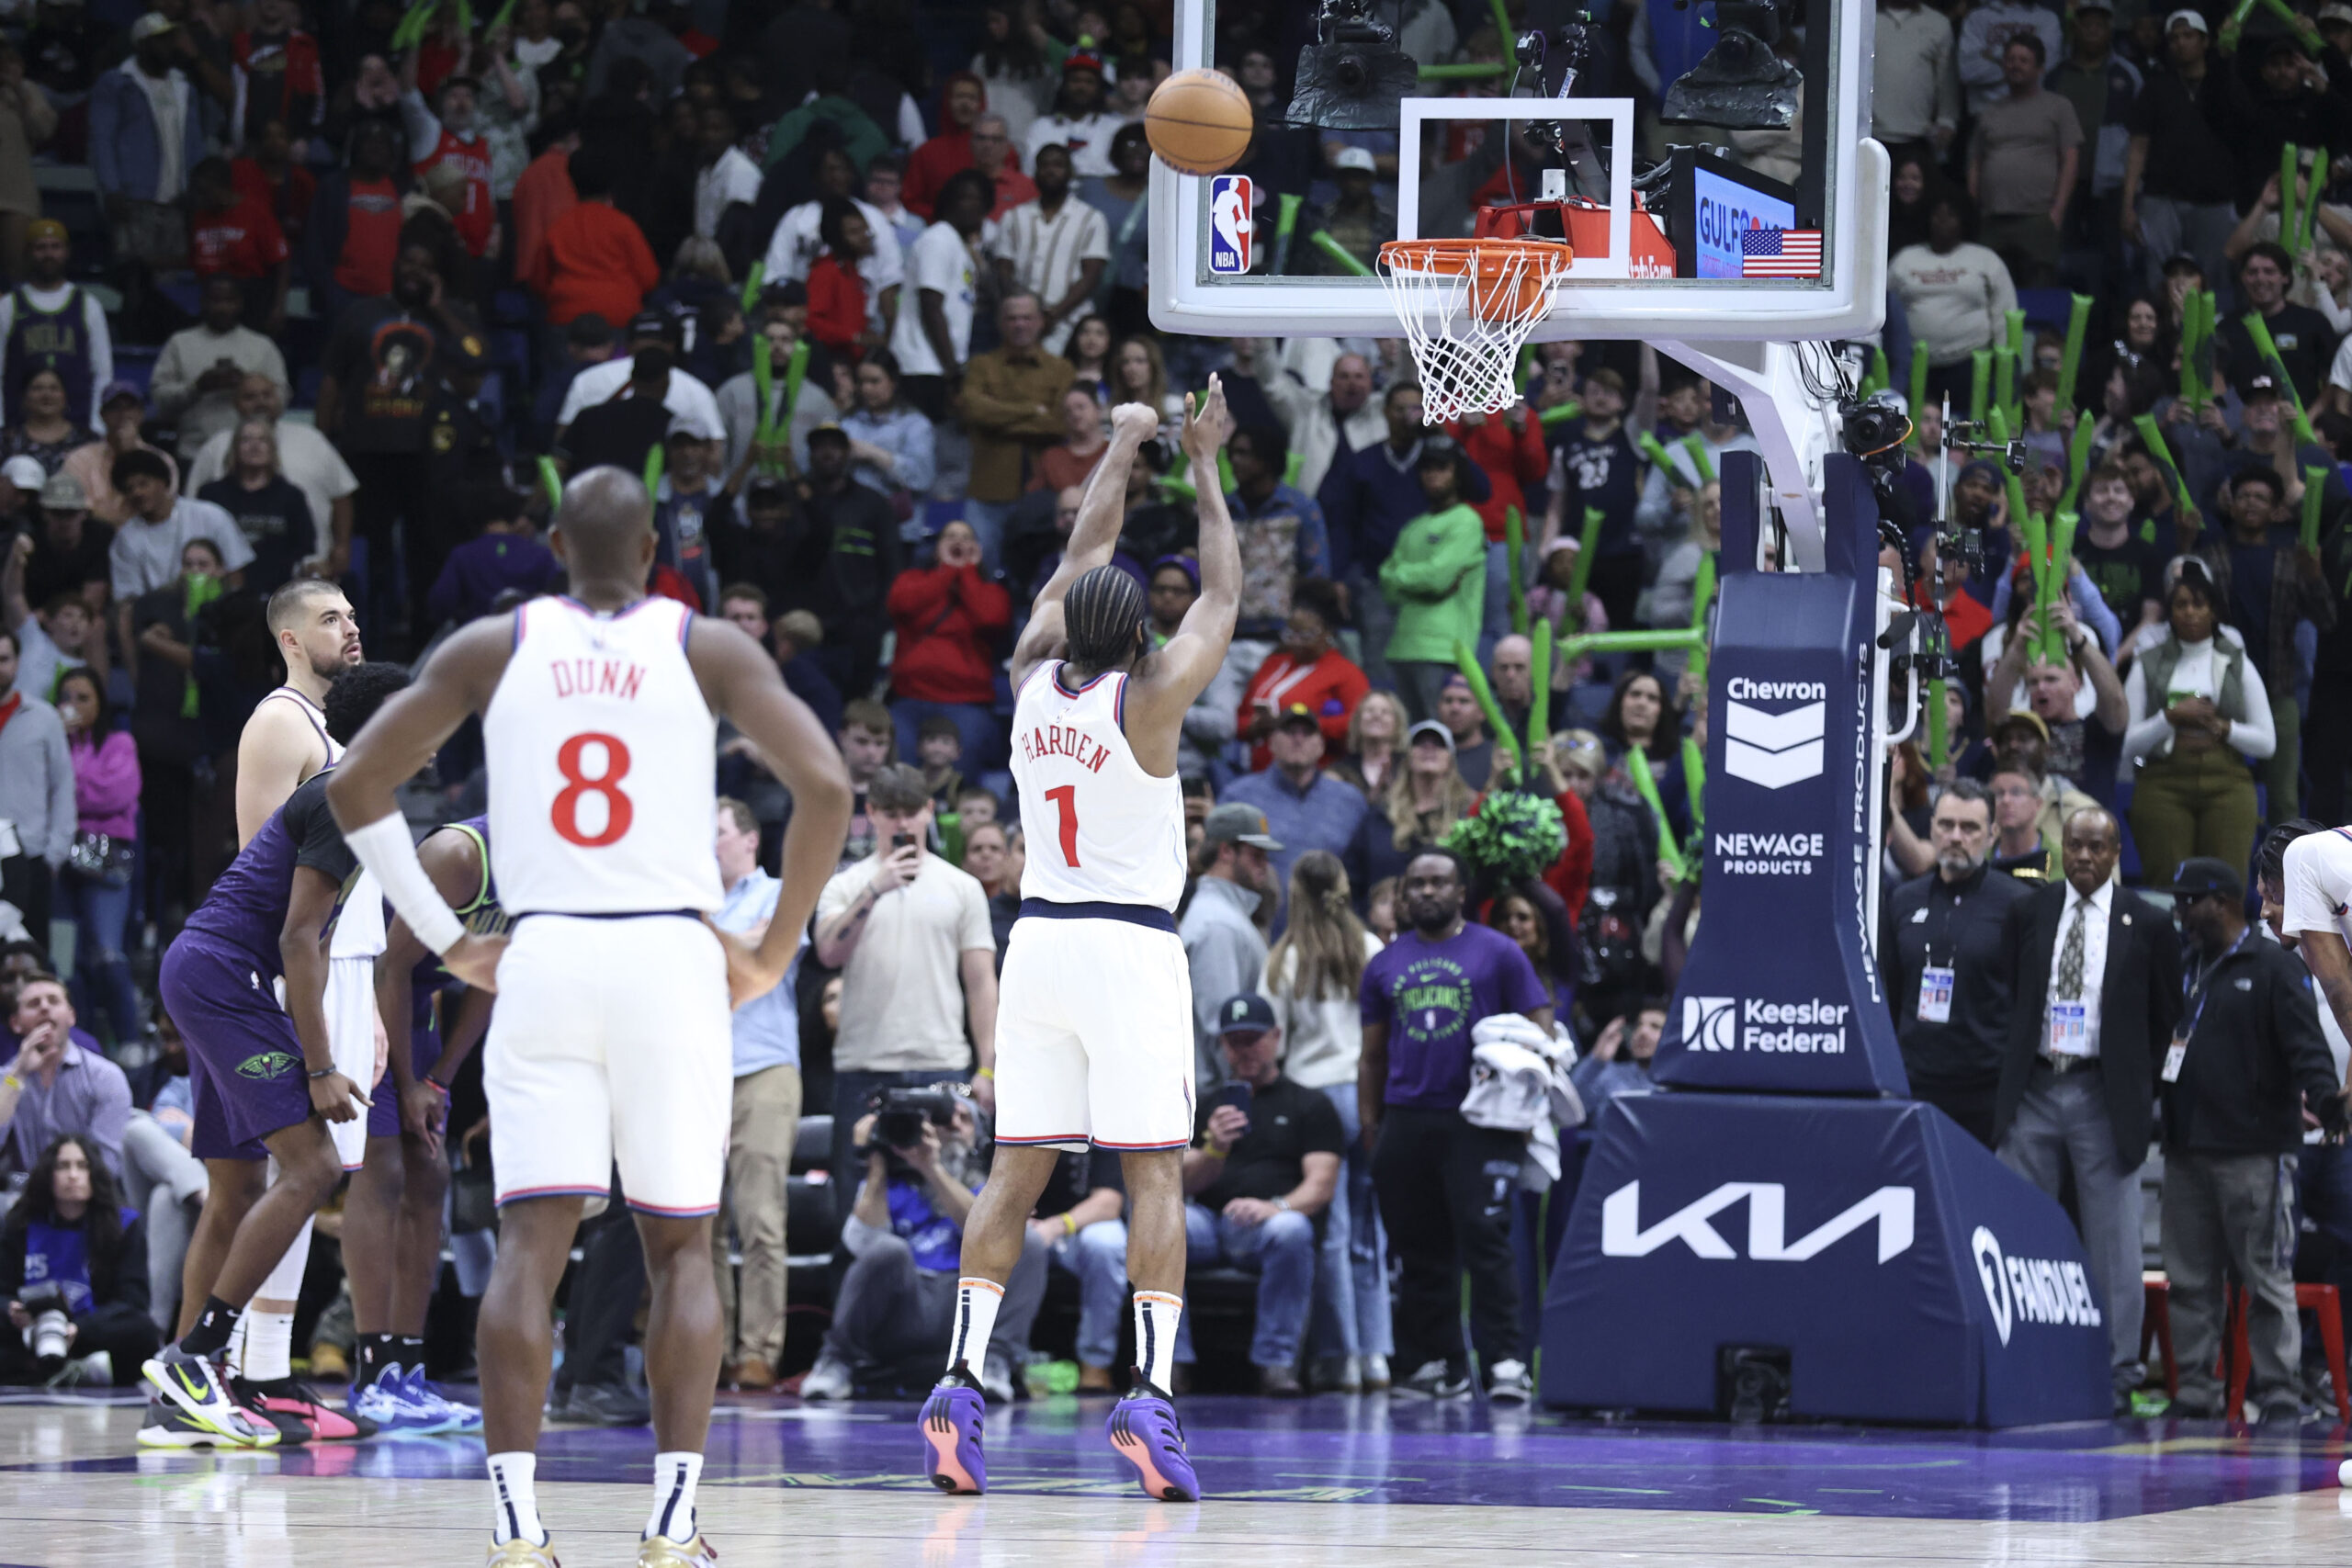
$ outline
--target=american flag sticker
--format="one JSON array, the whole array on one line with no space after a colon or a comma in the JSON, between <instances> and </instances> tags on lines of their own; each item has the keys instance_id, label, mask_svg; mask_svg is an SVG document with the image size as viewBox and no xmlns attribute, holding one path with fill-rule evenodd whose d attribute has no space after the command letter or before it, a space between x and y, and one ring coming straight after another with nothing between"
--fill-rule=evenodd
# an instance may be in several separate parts
<instances>
[{"instance_id":1,"label":"american flag sticker","mask_svg":"<svg viewBox=\"0 0 2352 1568\"><path fill-rule=\"evenodd\" d=\"M1740 234L1742 277L1818 278L1822 270L1822 232L1818 230L1782 230L1749 229Z\"/></svg>"}]
</instances>

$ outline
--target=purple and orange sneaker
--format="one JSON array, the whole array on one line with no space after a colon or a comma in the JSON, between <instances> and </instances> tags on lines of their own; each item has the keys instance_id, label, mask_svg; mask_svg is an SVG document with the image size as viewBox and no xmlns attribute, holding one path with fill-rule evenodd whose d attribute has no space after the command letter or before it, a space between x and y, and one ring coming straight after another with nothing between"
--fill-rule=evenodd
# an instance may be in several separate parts
<instances>
[{"instance_id":1,"label":"purple and orange sneaker","mask_svg":"<svg viewBox=\"0 0 2352 1568\"><path fill-rule=\"evenodd\" d=\"M1197 1477L1186 1453L1182 1427L1167 1394L1148 1382L1137 1369L1130 1392L1115 1404L1106 1422L1106 1435L1114 1451L1134 1468L1139 1483L1147 1497L1171 1502L1197 1501L1201 1493Z\"/></svg>"},{"instance_id":2,"label":"purple and orange sneaker","mask_svg":"<svg viewBox=\"0 0 2352 1568\"><path fill-rule=\"evenodd\" d=\"M965 1363L959 1362L935 1385L919 1417L926 1451L926 1475L942 1493L977 1495L986 1491L986 1472L982 1446L985 1396L980 1384Z\"/></svg>"}]
</instances>

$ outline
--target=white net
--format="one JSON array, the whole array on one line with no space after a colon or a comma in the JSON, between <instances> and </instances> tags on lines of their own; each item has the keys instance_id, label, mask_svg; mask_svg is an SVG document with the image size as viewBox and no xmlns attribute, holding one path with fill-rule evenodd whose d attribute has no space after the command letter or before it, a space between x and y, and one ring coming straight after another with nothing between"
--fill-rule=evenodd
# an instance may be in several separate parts
<instances>
[{"instance_id":1,"label":"white net","mask_svg":"<svg viewBox=\"0 0 2352 1568\"><path fill-rule=\"evenodd\" d=\"M1406 333L1420 377L1425 420L1437 424L1471 412L1498 412L1520 399L1515 372L1519 355L1535 323L1548 312L1555 289L1573 259L1567 245L1535 242L1391 242L1380 253L1380 271Z\"/></svg>"}]
</instances>

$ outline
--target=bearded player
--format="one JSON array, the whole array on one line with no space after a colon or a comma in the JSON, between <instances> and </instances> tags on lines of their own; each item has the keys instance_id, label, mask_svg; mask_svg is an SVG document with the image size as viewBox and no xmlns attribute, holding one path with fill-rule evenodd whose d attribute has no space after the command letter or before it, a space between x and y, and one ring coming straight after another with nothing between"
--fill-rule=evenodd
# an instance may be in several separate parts
<instances>
[{"instance_id":1,"label":"bearded player","mask_svg":"<svg viewBox=\"0 0 2352 1568\"><path fill-rule=\"evenodd\" d=\"M984 1492L982 1366L1005 1282L1021 1255L1023 1226L1063 1150L1118 1150L1131 1202L1127 1254L1140 1366L1106 1423L1109 1440L1152 1498L1193 1501L1199 1487L1169 1394L1186 1261L1181 1167L1194 1119L1193 1010L1188 966L1173 915L1186 881L1184 817L1175 766L1182 716L1223 665L1236 624L1242 569L1216 463L1233 425L1216 377L1202 406L1188 397L1182 444L1199 498L1201 594L1170 640L1154 649L1143 585L1110 563L1120 534L1129 467L1158 427L1157 410L1128 404L1114 411L1112 442L1090 481L1062 562L1041 593L1013 657L1012 766L1029 852L1001 982L996 1064L997 1150L989 1179L965 1224L950 1365L921 1414L929 1478L944 1493Z\"/></svg>"}]
</instances>

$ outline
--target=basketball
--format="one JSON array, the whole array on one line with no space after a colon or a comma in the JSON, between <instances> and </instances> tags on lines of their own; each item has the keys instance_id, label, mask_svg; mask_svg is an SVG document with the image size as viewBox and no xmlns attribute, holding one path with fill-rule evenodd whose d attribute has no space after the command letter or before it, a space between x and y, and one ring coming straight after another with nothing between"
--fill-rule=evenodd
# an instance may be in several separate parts
<instances>
[{"instance_id":1,"label":"basketball","mask_svg":"<svg viewBox=\"0 0 2352 1568\"><path fill-rule=\"evenodd\" d=\"M1230 78L1212 70L1195 69L1174 73L1154 89L1146 111L1145 123L1150 145L1159 157L1180 173L1204 175L1222 172L1240 157L1250 142L1253 122L1252 108L1241 87Z\"/></svg>"}]
</instances>

